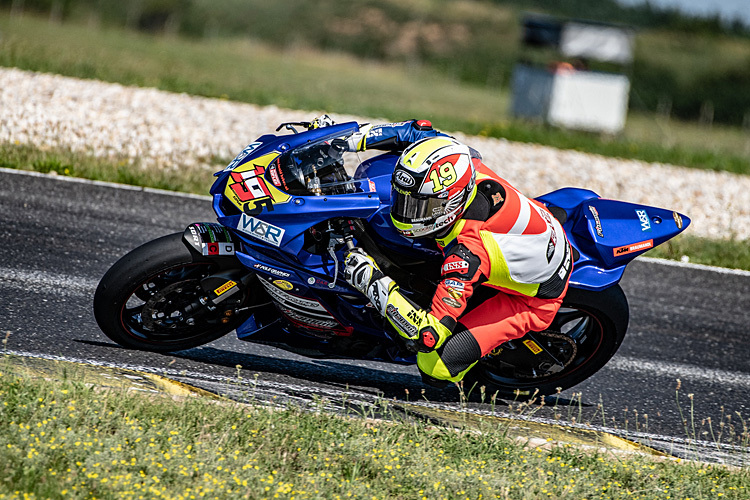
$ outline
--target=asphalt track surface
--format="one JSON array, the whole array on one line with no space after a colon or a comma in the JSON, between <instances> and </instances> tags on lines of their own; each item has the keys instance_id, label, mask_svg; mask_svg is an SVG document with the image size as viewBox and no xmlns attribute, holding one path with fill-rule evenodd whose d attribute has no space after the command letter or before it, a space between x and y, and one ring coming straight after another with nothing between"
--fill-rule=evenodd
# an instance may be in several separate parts
<instances>
[{"instance_id":1,"label":"asphalt track surface","mask_svg":"<svg viewBox=\"0 0 750 500\"><path fill-rule=\"evenodd\" d=\"M253 380L261 397L310 398L314 395L332 398L339 394L406 399L428 400L443 406L459 408L456 388L439 391L424 388L414 367L358 360L315 360L267 346L240 341L232 334L201 348L165 355L123 349L110 341L98 329L92 314L92 297L100 276L122 255L142 243L168 233L180 231L190 222L215 220L207 198L0 170L0 236L4 242L0 259L0 336L8 336L6 351L110 365L138 367L204 381L205 388L221 391L222 380ZM548 398L544 407L523 410L525 415L553 419L585 421L613 428L682 438L691 435L711 441L723 431L722 442L743 431L743 421L750 419L750 336L747 331L750 320L750 273L679 265L639 259L630 265L621 283L630 301L631 321L627 337L613 360L591 379L564 393L556 408ZM711 417L713 437L706 421ZM473 405L481 411L489 405Z\"/></svg>"}]
</instances>

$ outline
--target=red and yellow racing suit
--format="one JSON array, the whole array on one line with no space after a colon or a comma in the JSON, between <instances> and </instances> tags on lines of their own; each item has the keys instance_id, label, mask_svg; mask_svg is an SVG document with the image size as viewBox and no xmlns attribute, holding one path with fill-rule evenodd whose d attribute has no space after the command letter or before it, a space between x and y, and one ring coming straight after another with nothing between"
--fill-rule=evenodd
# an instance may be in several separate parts
<instances>
[{"instance_id":1,"label":"red and yellow racing suit","mask_svg":"<svg viewBox=\"0 0 750 500\"><path fill-rule=\"evenodd\" d=\"M436 240L445 257L441 269L441 280L428 310L421 309L400 293L398 285L391 281L381 293L384 315L401 336L415 340L421 349L417 356L419 369L430 379L457 381L482 357L507 340L518 338L530 331L541 331L549 327L561 305L572 269L571 249L562 226L542 204L528 198L495 174L475 158L477 177L475 192L463 215L452 227L450 232ZM384 136L391 136L390 143L409 143L415 140L398 140L400 135L391 125L381 126L372 145L368 133L357 146L360 150L373 146L380 148ZM421 123L419 136L427 132L429 121L394 124L404 129L407 123Z\"/></svg>"}]
</instances>

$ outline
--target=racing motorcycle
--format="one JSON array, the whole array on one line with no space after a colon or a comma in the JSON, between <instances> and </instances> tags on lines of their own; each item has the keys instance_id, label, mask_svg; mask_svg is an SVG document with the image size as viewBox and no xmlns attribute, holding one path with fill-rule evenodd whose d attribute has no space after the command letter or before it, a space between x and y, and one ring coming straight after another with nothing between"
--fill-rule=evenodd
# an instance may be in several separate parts
<instances>
[{"instance_id":1,"label":"racing motorcycle","mask_svg":"<svg viewBox=\"0 0 750 500\"><path fill-rule=\"evenodd\" d=\"M344 255L354 245L363 248L415 303L428 308L438 282L443 256L431 239L405 239L390 223L391 177L399 154L387 152L365 159L341 146L360 128L355 121L318 128L307 122L282 123L274 134L263 135L243 149L217 177L210 191L218 222L195 222L182 231L150 241L120 258L102 278L94 297L94 315L104 335L124 347L157 352L174 352L206 344L235 330L238 339L272 345L312 357L341 357L415 364L416 354L361 294L342 280ZM574 267L564 304L548 330L526 333L524 337L506 342L480 360L464 379L502 397L520 397L566 390L594 374L614 355L626 334L629 318L628 302L618 283L628 262L686 229L691 219L674 211L601 198L589 189L562 188L538 198L562 224L573 248Z\"/></svg>"}]
</instances>

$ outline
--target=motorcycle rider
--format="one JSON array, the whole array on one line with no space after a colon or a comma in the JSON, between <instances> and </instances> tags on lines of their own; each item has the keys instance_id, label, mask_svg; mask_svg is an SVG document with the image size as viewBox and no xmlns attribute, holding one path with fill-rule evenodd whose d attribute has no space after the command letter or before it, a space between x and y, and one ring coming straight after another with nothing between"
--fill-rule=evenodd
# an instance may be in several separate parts
<instances>
[{"instance_id":1,"label":"motorcycle rider","mask_svg":"<svg viewBox=\"0 0 750 500\"><path fill-rule=\"evenodd\" d=\"M572 269L571 249L561 224L542 204L526 197L484 165L478 152L447 135L436 131L428 120L412 120L399 123L364 126L348 140L348 150L382 149L402 152L393 173L391 218L396 229L406 238L433 238L444 255L439 284L428 309L420 308L401 293L398 285L381 271L374 259L359 247L346 254L344 275L347 282L366 296L406 342L416 348L418 366L425 382L440 387L451 381L458 382L480 359L508 340L518 338L530 331L541 331L549 327L561 305Z\"/></svg>"}]
</instances>

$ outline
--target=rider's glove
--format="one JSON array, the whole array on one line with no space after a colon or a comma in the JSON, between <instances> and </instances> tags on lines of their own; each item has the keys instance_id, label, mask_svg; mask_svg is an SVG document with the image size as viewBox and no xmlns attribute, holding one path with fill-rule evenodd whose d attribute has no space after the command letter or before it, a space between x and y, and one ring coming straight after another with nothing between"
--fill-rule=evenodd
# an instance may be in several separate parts
<instances>
[{"instance_id":1,"label":"rider's glove","mask_svg":"<svg viewBox=\"0 0 750 500\"><path fill-rule=\"evenodd\" d=\"M345 260L344 277L347 282L356 289L365 295L380 313L384 317L389 292L395 285L392 279L384 275L373 258L368 255L365 251L359 248L354 248L346 255Z\"/></svg>"},{"instance_id":2,"label":"rider's glove","mask_svg":"<svg viewBox=\"0 0 750 500\"><path fill-rule=\"evenodd\" d=\"M329 115L325 114L315 118L311 123L310 129L315 129L329 126L334 125L333 119Z\"/></svg>"}]
</instances>

